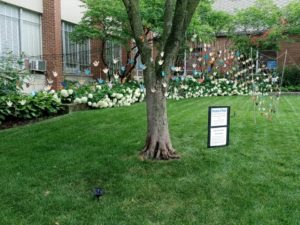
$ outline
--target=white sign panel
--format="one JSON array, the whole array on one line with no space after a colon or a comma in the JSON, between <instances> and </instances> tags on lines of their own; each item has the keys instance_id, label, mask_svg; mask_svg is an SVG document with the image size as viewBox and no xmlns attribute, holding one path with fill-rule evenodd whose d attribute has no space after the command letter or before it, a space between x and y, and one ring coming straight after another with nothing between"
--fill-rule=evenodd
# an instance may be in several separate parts
<instances>
[{"instance_id":1,"label":"white sign panel","mask_svg":"<svg viewBox=\"0 0 300 225\"><path fill-rule=\"evenodd\" d=\"M212 108L211 111L211 125L212 127L219 126L227 126L228 118L227 119L228 112L228 108Z\"/></svg>"},{"instance_id":2,"label":"white sign panel","mask_svg":"<svg viewBox=\"0 0 300 225\"><path fill-rule=\"evenodd\" d=\"M210 146L216 147L221 146L225 146L227 143L227 127L222 127L218 128L210 128Z\"/></svg>"},{"instance_id":3,"label":"white sign panel","mask_svg":"<svg viewBox=\"0 0 300 225\"><path fill-rule=\"evenodd\" d=\"M209 107L208 130L208 147L210 148L215 147L228 146L229 144L229 137L230 117L230 106L211 106L213 107Z\"/></svg>"}]
</instances>

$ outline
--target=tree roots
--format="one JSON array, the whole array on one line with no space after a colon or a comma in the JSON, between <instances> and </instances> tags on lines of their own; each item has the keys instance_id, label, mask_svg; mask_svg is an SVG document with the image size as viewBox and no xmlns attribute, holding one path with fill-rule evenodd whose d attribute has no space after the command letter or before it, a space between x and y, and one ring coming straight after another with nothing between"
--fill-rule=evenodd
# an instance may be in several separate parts
<instances>
[{"instance_id":1,"label":"tree roots","mask_svg":"<svg viewBox=\"0 0 300 225\"><path fill-rule=\"evenodd\" d=\"M165 142L158 141L154 142L146 143L145 148L141 151L140 155L143 160L168 160L177 159L181 158L177 155L175 150L168 142L164 141Z\"/></svg>"}]
</instances>

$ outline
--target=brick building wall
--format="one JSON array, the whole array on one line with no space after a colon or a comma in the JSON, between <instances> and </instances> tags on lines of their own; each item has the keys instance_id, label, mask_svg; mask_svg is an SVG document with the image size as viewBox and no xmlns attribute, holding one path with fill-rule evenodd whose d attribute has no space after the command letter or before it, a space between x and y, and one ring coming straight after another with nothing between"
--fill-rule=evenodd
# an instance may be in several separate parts
<instances>
[{"instance_id":1,"label":"brick building wall","mask_svg":"<svg viewBox=\"0 0 300 225\"><path fill-rule=\"evenodd\" d=\"M220 38L219 36L213 44L213 48L218 49L226 49L232 47L232 43L230 39L228 37L224 36L220 36Z\"/></svg>"},{"instance_id":2,"label":"brick building wall","mask_svg":"<svg viewBox=\"0 0 300 225\"><path fill-rule=\"evenodd\" d=\"M47 64L46 78L53 81L52 88L57 89L61 89L61 83L63 79L62 52L62 43L61 22L61 0L43 0L42 28L43 57ZM53 71L57 72L57 77L53 77Z\"/></svg>"},{"instance_id":3,"label":"brick building wall","mask_svg":"<svg viewBox=\"0 0 300 225\"><path fill-rule=\"evenodd\" d=\"M294 36L290 36L288 40L282 41L280 44L280 51L278 52L278 56L279 56L285 53L286 49L287 51L288 56L287 59L287 63L285 63L289 66L296 65L300 66L300 35L292 35ZM279 60L279 65L282 66L284 62L284 57L281 57Z\"/></svg>"},{"instance_id":4,"label":"brick building wall","mask_svg":"<svg viewBox=\"0 0 300 225\"><path fill-rule=\"evenodd\" d=\"M91 52L91 72L93 76L94 79L101 78L101 79L105 79L106 78L103 73L102 69L106 68L105 67L105 64L102 59L102 49L104 48L103 43L102 41L98 40L91 40L90 44ZM94 66L93 64L95 61L99 61L99 65L98 66Z\"/></svg>"},{"instance_id":5,"label":"brick building wall","mask_svg":"<svg viewBox=\"0 0 300 225\"><path fill-rule=\"evenodd\" d=\"M62 27L61 4L61 0L43 0L42 28L43 58L47 63L47 67L46 76L48 80L53 80L52 88L57 90L61 88L61 82L65 79L69 78L64 76L63 62L62 35ZM100 78L100 75L104 80L102 69L105 67L101 56L102 42L98 40L91 40L90 45L91 68L91 72L94 78ZM99 64L96 68L92 63L99 60ZM53 77L53 71L57 72L57 77Z\"/></svg>"}]
</instances>

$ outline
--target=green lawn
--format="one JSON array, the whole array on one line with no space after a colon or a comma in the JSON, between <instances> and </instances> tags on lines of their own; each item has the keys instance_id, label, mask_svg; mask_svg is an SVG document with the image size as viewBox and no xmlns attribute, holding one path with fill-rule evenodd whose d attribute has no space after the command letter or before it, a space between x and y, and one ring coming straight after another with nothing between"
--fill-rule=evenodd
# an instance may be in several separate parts
<instances>
[{"instance_id":1,"label":"green lawn","mask_svg":"<svg viewBox=\"0 0 300 225\"><path fill-rule=\"evenodd\" d=\"M282 97L279 112L271 122L258 115L256 125L253 119L253 104L249 97L220 97L175 101L169 101L169 115L171 134L174 146L181 155L181 160L163 162L138 160L138 152L143 146L146 127L145 104L139 104L126 108L79 112L49 120L33 125L0 132L0 225L7 225L122 225L174 224L237 225L295 225L300 223L300 97ZM236 117L231 117L231 142L229 148L207 149L207 113L209 105L230 105ZM92 189L99 186L106 190L106 194L99 202L92 197Z\"/></svg>"}]
</instances>

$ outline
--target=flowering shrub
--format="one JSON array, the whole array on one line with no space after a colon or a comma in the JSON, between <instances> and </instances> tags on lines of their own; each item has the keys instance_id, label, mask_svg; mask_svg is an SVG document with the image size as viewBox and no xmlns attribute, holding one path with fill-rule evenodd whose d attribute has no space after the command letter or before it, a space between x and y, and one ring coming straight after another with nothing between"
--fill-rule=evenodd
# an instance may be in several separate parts
<instances>
[{"instance_id":1,"label":"flowering shrub","mask_svg":"<svg viewBox=\"0 0 300 225\"><path fill-rule=\"evenodd\" d=\"M274 85L271 80L263 75L256 75L245 81L243 80L230 80L223 78L210 80L208 77L205 81L201 79L196 79L192 76L179 77L175 77L169 81L168 90L164 95L169 99L175 99L177 100L187 98L192 98L214 96L225 96L246 95L254 93L258 94L273 91ZM134 103L143 101L146 93L143 85L136 81L130 81L130 82L123 84L116 82L108 83L100 85L86 85L82 86L76 85L70 86L69 90L60 90L59 95L63 102L70 102L74 100L74 103L81 104L86 104L92 108L107 108L125 106L129 106Z\"/></svg>"},{"instance_id":2,"label":"flowering shrub","mask_svg":"<svg viewBox=\"0 0 300 225\"><path fill-rule=\"evenodd\" d=\"M75 95L73 89L70 89L66 90L65 89L61 90L58 94L58 95L60 98L62 103L72 103L74 101L75 97Z\"/></svg>"},{"instance_id":3,"label":"flowering shrub","mask_svg":"<svg viewBox=\"0 0 300 225\"><path fill-rule=\"evenodd\" d=\"M114 107L129 106L133 104L144 100L146 92L143 84L136 81L131 81L124 84L115 81L110 83L100 84L80 85L75 83L72 85L68 85L68 89L64 89L57 92L52 90L48 92L41 92L34 96L30 96L17 94L8 96L4 96L0 98L0 123L5 120L24 119L31 119L45 116L54 115L63 109L61 103L67 103L86 104L91 108L109 108ZM208 77L205 81L201 79L196 79L192 76L179 77L175 77L169 81L168 88L166 83L162 84L169 90L165 94L166 98L177 100L187 98L192 98L214 96L229 96L254 94L257 95L267 92L272 92L277 81L266 76L262 75L257 75L245 80L230 80L223 78L210 80Z\"/></svg>"},{"instance_id":4,"label":"flowering shrub","mask_svg":"<svg viewBox=\"0 0 300 225\"><path fill-rule=\"evenodd\" d=\"M93 108L107 108L125 106L129 106L134 103L143 101L145 96L144 90L141 87L139 83L131 81L125 84L116 83L112 84L96 85L91 88L87 92L82 92L80 88L79 88L75 98L74 103L82 104L86 104ZM88 90L85 86L84 88L86 90Z\"/></svg>"},{"instance_id":5,"label":"flowering shrub","mask_svg":"<svg viewBox=\"0 0 300 225\"><path fill-rule=\"evenodd\" d=\"M175 99L194 98L198 97L219 96L227 96L246 95L250 94L254 91L258 93L264 93L268 92L273 91L274 85L272 85L268 79L261 75L256 75L258 76L253 77L253 83L252 80L245 81L229 80L224 78L216 79L212 80L208 79L206 81L199 79L198 80L191 76L187 76L183 78L175 77L170 81L167 96L170 99Z\"/></svg>"},{"instance_id":6,"label":"flowering shrub","mask_svg":"<svg viewBox=\"0 0 300 225\"><path fill-rule=\"evenodd\" d=\"M59 98L56 93L41 92L33 96L25 95L18 95L4 96L0 97L0 123L7 120L21 120L32 119L41 117L54 115L62 111L63 107Z\"/></svg>"}]
</instances>

